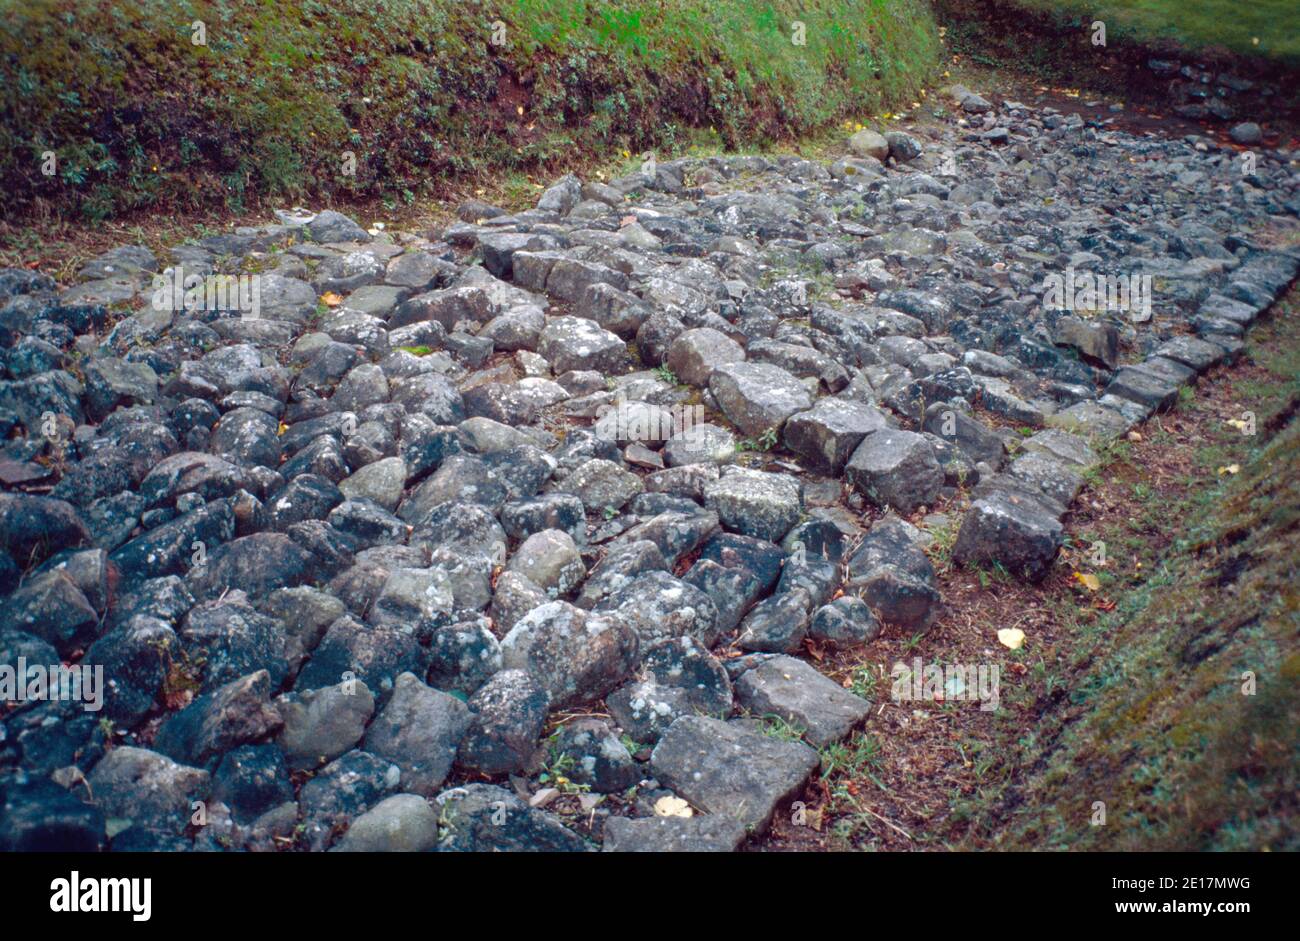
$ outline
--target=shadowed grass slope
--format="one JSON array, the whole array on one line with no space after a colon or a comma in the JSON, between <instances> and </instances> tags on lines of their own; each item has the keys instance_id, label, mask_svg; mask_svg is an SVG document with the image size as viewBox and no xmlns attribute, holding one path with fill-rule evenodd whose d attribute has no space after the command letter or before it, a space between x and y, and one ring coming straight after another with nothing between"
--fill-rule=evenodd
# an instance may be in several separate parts
<instances>
[{"instance_id":1,"label":"shadowed grass slope","mask_svg":"<svg viewBox=\"0 0 1300 941\"><path fill-rule=\"evenodd\" d=\"M1150 493L1144 513L1100 531L1113 552L1130 553L1123 529L1157 523L1173 536L1165 548L1116 577L1115 609L1075 632L1065 699L1044 710L1033 734L1012 750L1023 773L964 841L971 846L1133 850L1300 850L1300 590L1295 582L1300 543L1300 291L1294 291L1247 343L1256 378L1233 382L1232 405L1255 413L1257 435L1245 439L1237 426L1207 414L1187 488L1172 498ZM1143 472L1121 450L1106 475L1140 481ZM1105 825L1094 823L1095 802L1105 803ZM1179 408L1198 409L1195 398Z\"/></svg>"},{"instance_id":2,"label":"shadowed grass slope","mask_svg":"<svg viewBox=\"0 0 1300 941\"><path fill-rule=\"evenodd\" d=\"M1300 9L1293 0L1254 0L1244 3L1239 0L1011 0L1015 5L1079 19L1085 25L1099 20L1106 24L1107 34L1143 43L1170 41L1189 49L1217 46L1239 53L1300 62Z\"/></svg>"}]
</instances>

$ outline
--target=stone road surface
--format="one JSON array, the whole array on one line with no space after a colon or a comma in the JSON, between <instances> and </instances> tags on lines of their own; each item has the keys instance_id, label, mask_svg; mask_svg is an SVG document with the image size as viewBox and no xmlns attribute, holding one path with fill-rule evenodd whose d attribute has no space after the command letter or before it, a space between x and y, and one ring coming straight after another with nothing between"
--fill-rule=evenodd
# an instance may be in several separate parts
<instances>
[{"instance_id":1,"label":"stone road surface","mask_svg":"<svg viewBox=\"0 0 1300 941\"><path fill-rule=\"evenodd\" d=\"M369 230L330 210L194 240L163 255L125 245L88 262L70 287L28 270L0 271L0 665L9 672L0 727L0 848L449 850L736 849L802 789L824 749L870 721L871 706L800 659L806 643L858 645L885 631L911 637L939 617L942 603L924 547L937 505L958 529L953 558L1037 580L1058 558L1064 517L1102 443L1172 404L1203 369L1238 354L1245 329L1294 279L1300 254L1263 247L1296 227L1298 177L1284 152L1260 152L1251 174L1238 154L1203 138L1138 138L1057 113L967 96L913 134L858 132L834 163L752 156L673 160L609 183L561 178L526 212L465 204L456 223L427 237ZM185 289L216 273L249 276L205 307L185 309ZM52 692L32 671L63 663L85 669L55 672ZM581 814L555 812L576 795Z\"/></svg>"}]
</instances>

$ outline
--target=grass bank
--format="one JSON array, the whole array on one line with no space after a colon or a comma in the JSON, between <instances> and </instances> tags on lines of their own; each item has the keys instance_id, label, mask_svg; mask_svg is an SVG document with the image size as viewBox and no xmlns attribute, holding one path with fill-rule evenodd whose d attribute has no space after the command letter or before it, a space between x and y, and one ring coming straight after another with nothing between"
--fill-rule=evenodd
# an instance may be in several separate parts
<instances>
[{"instance_id":1,"label":"grass bank","mask_svg":"<svg viewBox=\"0 0 1300 941\"><path fill-rule=\"evenodd\" d=\"M1010 5L1052 14L1086 27L1095 21L1105 22L1108 35L1143 44L1174 43L1187 50L1225 49L1237 54L1300 62L1300 12L1294 0L1252 0L1248 4L1235 0L1009 0Z\"/></svg>"},{"instance_id":2,"label":"grass bank","mask_svg":"<svg viewBox=\"0 0 1300 941\"><path fill-rule=\"evenodd\" d=\"M168 212L217 207L236 214L267 202L380 200L395 209L438 191L447 182L489 172L508 174L556 168L625 151L672 150L680 137L703 130L728 147L763 144L816 130L843 116L877 110L916 95L943 54L928 5L921 0L554 0L97 0L0 0L0 179L11 220L74 214L93 221L149 210Z\"/></svg>"},{"instance_id":3,"label":"grass bank","mask_svg":"<svg viewBox=\"0 0 1300 941\"><path fill-rule=\"evenodd\" d=\"M1248 340L1247 363L1184 397L1175 415L1144 428L1142 440L1118 446L1092 486L1106 512L1080 524L1074 538L1084 546L1106 541L1110 564L1101 571L1102 591L1114 605L1059 604L1057 611L1068 633L1056 652L1056 683L1035 692L1040 719L1010 746L1025 772L965 835L975 845L1118 850L1300 850L1300 593L1296 586L1300 526L1300 289L1295 291ZM1105 825L1093 818L1095 802L1105 804Z\"/></svg>"}]
</instances>

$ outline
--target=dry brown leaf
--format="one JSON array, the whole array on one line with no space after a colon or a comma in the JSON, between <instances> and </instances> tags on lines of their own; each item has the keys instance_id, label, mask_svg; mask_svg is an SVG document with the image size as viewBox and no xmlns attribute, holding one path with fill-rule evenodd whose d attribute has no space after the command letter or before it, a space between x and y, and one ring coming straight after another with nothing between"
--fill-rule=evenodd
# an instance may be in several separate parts
<instances>
[{"instance_id":1,"label":"dry brown leaf","mask_svg":"<svg viewBox=\"0 0 1300 941\"><path fill-rule=\"evenodd\" d=\"M558 788L548 787L539 790L531 796L528 802L530 807L537 808L544 807L556 798L559 794Z\"/></svg>"}]
</instances>

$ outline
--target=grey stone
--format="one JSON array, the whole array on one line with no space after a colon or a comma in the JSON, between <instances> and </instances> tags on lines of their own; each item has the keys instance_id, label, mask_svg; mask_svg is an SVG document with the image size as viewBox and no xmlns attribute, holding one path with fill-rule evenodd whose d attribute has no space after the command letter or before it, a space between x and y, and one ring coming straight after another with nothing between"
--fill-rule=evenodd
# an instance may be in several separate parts
<instances>
[{"instance_id":1,"label":"grey stone","mask_svg":"<svg viewBox=\"0 0 1300 941\"><path fill-rule=\"evenodd\" d=\"M1053 340L1058 345L1073 347L1083 356L1099 363L1109 369L1114 369L1118 365L1119 357L1120 335L1118 329L1111 324L1086 321L1077 317L1065 317L1058 322L1054 331Z\"/></svg>"},{"instance_id":2,"label":"grey stone","mask_svg":"<svg viewBox=\"0 0 1300 941\"><path fill-rule=\"evenodd\" d=\"M566 756L573 761L566 773L570 780L587 785L596 793L611 793L625 791L639 782L643 777L641 769L606 721L596 718L583 717L575 719L565 724L550 741L550 746L555 754Z\"/></svg>"},{"instance_id":3,"label":"grey stone","mask_svg":"<svg viewBox=\"0 0 1300 941\"><path fill-rule=\"evenodd\" d=\"M865 643L880 635L881 625L866 603L856 596L844 595L814 612L809 624L808 637L839 646L850 646Z\"/></svg>"},{"instance_id":4,"label":"grey stone","mask_svg":"<svg viewBox=\"0 0 1300 941\"><path fill-rule=\"evenodd\" d=\"M445 823L438 849L445 852L483 852L506 851L546 852L585 852L591 847L577 834L565 827L556 816L545 811L529 807L512 792L493 785L476 783L442 792L437 798L438 818Z\"/></svg>"},{"instance_id":5,"label":"grey stone","mask_svg":"<svg viewBox=\"0 0 1300 941\"><path fill-rule=\"evenodd\" d=\"M1253 122L1243 122L1232 127L1229 134L1234 142L1247 146L1259 144L1263 138L1260 126Z\"/></svg>"},{"instance_id":6,"label":"grey stone","mask_svg":"<svg viewBox=\"0 0 1300 941\"><path fill-rule=\"evenodd\" d=\"M158 392L159 381L156 372L147 364L106 357L92 360L84 367L87 409L91 419L103 420L114 408L153 402Z\"/></svg>"},{"instance_id":7,"label":"grey stone","mask_svg":"<svg viewBox=\"0 0 1300 941\"><path fill-rule=\"evenodd\" d=\"M522 575L546 591L551 597L568 595L585 577L586 569L573 538L568 533L554 529L548 529L530 535L516 551L509 564L509 569Z\"/></svg>"},{"instance_id":8,"label":"grey stone","mask_svg":"<svg viewBox=\"0 0 1300 941\"><path fill-rule=\"evenodd\" d=\"M657 779L697 807L713 815L732 817L752 834L765 832L778 805L796 795L819 762L818 753L803 743L777 740L739 724L699 716L683 716L673 723L653 751L650 764Z\"/></svg>"},{"instance_id":9,"label":"grey stone","mask_svg":"<svg viewBox=\"0 0 1300 941\"><path fill-rule=\"evenodd\" d=\"M875 131L868 129L859 130L849 138L848 144L851 151L859 156L872 158L883 163L889 154L889 144L885 137Z\"/></svg>"},{"instance_id":10,"label":"grey stone","mask_svg":"<svg viewBox=\"0 0 1300 941\"><path fill-rule=\"evenodd\" d=\"M674 566L685 556L696 549L718 529L718 518L715 513L701 510L697 512L666 511L626 531L620 539L627 542L647 540L655 544L664 559L669 565Z\"/></svg>"},{"instance_id":11,"label":"grey stone","mask_svg":"<svg viewBox=\"0 0 1300 941\"><path fill-rule=\"evenodd\" d=\"M497 579L491 606L491 614L499 630L508 633L523 616L550 600L543 590L518 573L503 571Z\"/></svg>"},{"instance_id":12,"label":"grey stone","mask_svg":"<svg viewBox=\"0 0 1300 941\"><path fill-rule=\"evenodd\" d=\"M595 458L586 462L571 472L556 488L562 492L572 493L580 499L587 510L592 512L617 511L635 496L645 490L641 478L608 460Z\"/></svg>"},{"instance_id":13,"label":"grey stone","mask_svg":"<svg viewBox=\"0 0 1300 941\"><path fill-rule=\"evenodd\" d=\"M1157 374L1143 365L1136 366L1124 366L1115 373L1106 389L1107 394L1135 402L1149 409L1159 411L1169 409L1177 400L1179 385Z\"/></svg>"},{"instance_id":14,"label":"grey stone","mask_svg":"<svg viewBox=\"0 0 1300 941\"><path fill-rule=\"evenodd\" d=\"M994 493L974 503L965 518L953 549L953 559L961 564L1000 563L1014 574L1036 581L1045 577L1058 552L1063 539L1063 528L1059 520L1039 503L1014 496Z\"/></svg>"},{"instance_id":15,"label":"grey stone","mask_svg":"<svg viewBox=\"0 0 1300 941\"><path fill-rule=\"evenodd\" d=\"M756 605L741 622L735 645L744 650L768 652L795 652L800 649L807 633L809 609L813 601L803 589L795 589L773 595Z\"/></svg>"},{"instance_id":16,"label":"grey stone","mask_svg":"<svg viewBox=\"0 0 1300 941\"><path fill-rule=\"evenodd\" d=\"M262 670L236 680L200 697L164 722L155 740L157 750L181 762L202 768L239 745L259 742L271 737L282 727L283 721L270 701L271 683L266 671Z\"/></svg>"},{"instance_id":17,"label":"grey stone","mask_svg":"<svg viewBox=\"0 0 1300 941\"><path fill-rule=\"evenodd\" d=\"M557 373L573 370L596 370L605 372L614 371L622 361L626 352L624 343L617 335L605 330L593 321L577 317L553 317L539 335L537 351L549 361Z\"/></svg>"},{"instance_id":18,"label":"grey stone","mask_svg":"<svg viewBox=\"0 0 1300 941\"><path fill-rule=\"evenodd\" d=\"M705 506L718 514L718 519L726 529L777 543L798 521L802 508L802 489L797 478L788 475L759 471L738 467L726 467L717 480L704 484Z\"/></svg>"},{"instance_id":19,"label":"grey stone","mask_svg":"<svg viewBox=\"0 0 1300 941\"><path fill-rule=\"evenodd\" d=\"M202 689L208 691L261 669L267 670L271 687L279 688L289 670L284 653L286 638L284 630L278 622L259 613L250 606L246 596L234 589L228 596L195 606L185 617L177 632L183 646L183 654L194 663L202 663Z\"/></svg>"},{"instance_id":20,"label":"grey stone","mask_svg":"<svg viewBox=\"0 0 1300 941\"><path fill-rule=\"evenodd\" d=\"M335 686L289 694L276 700L276 706L284 723L277 739L290 768L314 769L329 762L348 751L360 741L374 712L375 701L366 685L359 681L345 681Z\"/></svg>"},{"instance_id":21,"label":"grey stone","mask_svg":"<svg viewBox=\"0 0 1300 941\"><path fill-rule=\"evenodd\" d=\"M1040 453L1048 455L1080 470L1085 470L1094 466L1098 463L1097 455L1082 437L1057 429L1047 429L1036 433L1022 443L1023 450L1033 453Z\"/></svg>"},{"instance_id":22,"label":"grey stone","mask_svg":"<svg viewBox=\"0 0 1300 941\"><path fill-rule=\"evenodd\" d=\"M618 616L591 614L562 601L553 601L535 608L518 621L503 639L501 645L505 667L529 671L542 683L556 708L597 699L613 689L636 665L639 647L636 632Z\"/></svg>"},{"instance_id":23,"label":"grey stone","mask_svg":"<svg viewBox=\"0 0 1300 941\"><path fill-rule=\"evenodd\" d=\"M88 776L90 790L95 796L95 802L106 818L127 823L131 826L178 835L183 833L193 812L191 804L195 800L206 801L212 784L207 770L178 764L165 756L142 748L123 745L111 749Z\"/></svg>"},{"instance_id":24,"label":"grey stone","mask_svg":"<svg viewBox=\"0 0 1300 941\"><path fill-rule=\"evenodd\" d=\"M50 780L34 779L21 784L15 783L6 787L0 798L0 852L95 852L103 848L105 840L105 822L103 813L97 808L82 802L69 791Z\"/></svg>"},{"instance_id":25,"label":"grey stone","mask_svg":"<svg viewBox=\"0 0 1300 941\"><path fill-rule=\"evenodd\" d=\"M757 435L770 430L777 430L790 416L811 408L812 402L806 387L793 376L779 367L764 363L740 362L717 366L709 378L709 388L727 418L745 434Z\"/></svg>"},{"instance_id":26,"label":"grey stone","mask_svg":"<svg viewBox=\"0 0 1300 941\"><path fill-rule=\"evenodd\" d=\"M664 461L670 468L703 463L715 464L728 463L736 457L737 443L734 435L726 429L706 422L694 423L673 435L665 444L662 450Z\"/></svg>"},{"instance_id":27,"label":"grey stone","mask_svg":"<svg viewBox=\"0 0 1300 941\"><path fill-rule=\"evenodd\" d=\"M396 677L391 698L369 727L362 746L368 752L391 761L401 769L403 786L417 794L431 797L443 783L451 769L459 744L470 724L470 716L466 705L458 699L427 686L416 676L408 672Z\"/></svg>"},{"instance_id":28,"label":"grey stone","mask_svg":"<svg viewBox=\"0 0 1300 941\"><path fill-rule=\"evenodd\" d=\"M655 853L676 852L734 852L744 841L747 835L744 825L729 816L708 814L689 817L655 817L636 819L612 816L605 825L603 852L651 852Z\"/></svg>"},{"instance_id":29,"label":"grey stone","mask_svg":"<svg viewBox=\"0 0 1300 941\"><path fill-rule=\"evenodd\" d=\"M885 429L867 435L854 452L845 469L846 476L853 486L878 505L893 508L902 513L911 513L920 506L933 504L943 483L943 474L930 443L921 435L903 430Z\"/></svg>"},{"instance_id":30,"label":"grey stone","mask_svg":"<svg viewBox=\"0 0 1300 941\"><path fill-rule=\"evenodd\" d=\"M325 210L316 215L306 227L308 233L314 241L324 243L353 242L369 242L371 237L354 221L345 215L331 210Z\"/></svg>"},{"instance_id":31,"label":"grey stone","mask_svg":"<svg viewBox=\"0 0 1300 941\"><path fill-rule=\"evenodd\" d=\"M650 570L612 590L595 606L595 611L614 612L632 626L645 647L665 638L691 636L706 647L712 647L720 638L716 607L705 593L662 570ZM645 541L630 544L639 547L653 546Z\"/></svg>"},{"instance_id":32,"label":"grey stone","mask_svg":"<svg viewBox=\"0 0 1300 941\"><path fill-rule=\"evenodd\" d=\"M847 561L846 592L856 593L885 624L894 625L911 634L926 630L938 616L940 609L940 595L935 585L935 574L932 564L913 538L911 526L894 517L887 517L874 524Z\"/></svg>"},{"instance_id":33,"label":"grey stone","mask_svg":"<svg viewBox=\"0 0 1300 941\"><path fill-rule=\"evenodd\" d=\"M802 730L805 740L820 749L841 740L870 713L872 704L849 692L802 660L781 655L743 673L735 685L737 700L742 707L759 716L775 715Z\"/></svg>"},{"instance_id":34,"label":"grey stone","mask_svg":"<svg viewBox=\"0 0 1300 941\"><path fill-rule=\"evenodd\" d=\"M890 157L901 163L905 163L919 156L921 152L920 144L911 136L902 132L890 131L884 135L888 144Z\"/></svg>"},{"instance_id":35,"label":"grey stone","mask_svg":"<svg viewBox=\"0 0 1300 941\"><path fill-rule=\"evenodd\" d=\"M425 852L435 848L438 838L438 815L424 796L411 793L394 795L385 799L353 821L347 832L334 849L340 852Z\"/></svg>"},{"instance_id":36,"label":"grey stone","mask_svg":"<svg viewBox=\"0 0 1300 941\"><path fill-rule=\"evenodd\" d=\"M431 686L447 691L457 691L469 697L504 665L498 640L489 629L487 619L480 618L442 627L434 633L430 647L430 663L428 681ZM499 625L508 631L509 625ZM502 573L503 581L507 573Z\"/></svg>"},{"instance_id":37,"label":"grey stone","mask_svg":"<svg viewBox=\"0 0 1300 941\"><path fill-rule=\"evenodd\" d=\"M631 339L650 316L651 308L637 297L608 283L596 282L585 288L573 306L577 315L594 321L603 328L625 339Z\"/></svg>"},{"instance_id":38,"label":"grey stone","mask_svg":"<svg viewBox=\"0 0 1300 941\"><path fill-rule=\"evenodd\" d=\"M961 411L937 403L928 410L924 425L925 430L956 446L973 463L984 462L995 470L1000 468L1006 459L1006 447L1001 438L985 424Z\"/></svg>"},{"instance_id":39,"label":"grey stone","mask_svg":"<svg viewBox=\"0 0 1300 941\"><path fill-rule=\"evenodd\" d=\"M65 658L94 639L101 619L84 594L64 571L52 570L36 575L11 594L0 611L0 631L22 631L39 637L54 646Z\"/></svg>"},{"instance_id":40,"label":"grey stone","mask_svg":"<svg viewBox=\"0 0 1300 941\"><path fill-rule=\"evenodd\" d=\"M537 204L539 210L557 213L562 216L567 214L580 200L582 186L580 181L571 174L567 174L544 191Z\"/></svg>"},{"instance_id":41,"label":"grey stone","mask_svg":"<svg viewBox=\"0 0 1300 941\"><path fill-rule=\"evenodd\" d=\"M522 771L527 767L537 747L550 703L550 696L534 676L522 670L506 669L497 673L468 700L471 717L469 727L460 745L456 762L462 767L485 774L496 774Z\"/></svg>"},{"instance_id":42,"label":"grey stone","mask_svg":"<svg viewBox=\"0 0 1300 941\"><path fill-rule=\"evenodd\" d=\"M339 482L338 489L348 499L365 499L373 502L391 512L396 509L401 500L408 472L406 463L401 457L388 457L362 467L350 476Z\"/></svg>"},{"instance_id":43,"label":"grey stone","mask_svg":"<svg viewBox=\"0 0 1300 941\"><path fill-rule=\"evenodd\" d=\"M717 330L705 327L686 331L676 337L669 347L666 365L681 381L700 387L705 387L714 369L719 366L742 361L746 358L744 348L727 336Z\"/></svg>"},{"instance_id":44,"label":"grey stone","mask_svg":"<svg viewBox=\"0 0 1300 941\"><path fill-rule=\"evenodd\" d=\"M575 602L578 607L591 609L606 597L624 590L644 573L657 570L667 570L667 564L655 543L648 540L637 540L611 546L600 560L592 568Z\"/></svg>"},{"instance_id":45,"label":"grey stone","mask_svg":"<svg viewBox=\"0 0 1300 941\"><path fill-rule=\"evenodd\" d=\"M321 262L312 279L312 287L321 292L352 292L364 286L378 283L384 277L386 270L386 260L368 251L350 251L325 259Z\"/></svg>"},{"instance_id":46,"label":"grey stone","mask_svg":"<svg viewBox=\"0 0 1300 941\"><path fill-rule=\"evenodd\" d=\"M845 398L827 397L819 400L811 409L793 415L786 423L783 434L785 447L807 459L810 470L838 477L855 450L867 434L886 428L888 423L884 413L872 406Z\"/></svg>"}]
</instances>

